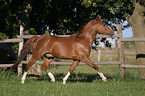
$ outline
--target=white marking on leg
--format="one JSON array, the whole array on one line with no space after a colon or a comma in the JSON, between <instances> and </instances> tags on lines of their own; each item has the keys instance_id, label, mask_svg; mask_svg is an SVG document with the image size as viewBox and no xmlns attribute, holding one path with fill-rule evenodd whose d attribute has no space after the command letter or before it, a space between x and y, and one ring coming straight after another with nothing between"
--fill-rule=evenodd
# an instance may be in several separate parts
<instances>
[{"instance_id":1,"label":"white marking on leg","mask_svg":"<svg viewBox=\"0 0 145 96\"><path fill-rule=\"evenodd\" d=\"M23 82L21 82L23 85L26 78L27 72L24 72L23 76L21 80Z\"/></svg>"},{"instance_id":2,"label":"white marking on leg","mask_svg":"<svg viewBox=\"0 0 145 96\"><path fill-rule=\"evenodd\" d=\"M103 81L107 82L107 78L103 75L103 73L98 72L98 73L102 79Z\"/></svg>"},{"instance_id":3,"label":"white marking on leg","mask_svg":"<svg viewBox=\"0 0 145 96\"><path fill-rule=\"evenodd\" d=\"M70 75L70 72L66 73L68 74L63 78L63 83L61 84L66 84L66 81Z\"/></svg>"},{"instance_id":4,"label":"white marking on leg","mask_svg":"<svg viewBox=\"0 0 145 96\"><path fill-rule=\"evenodd\" d=\"M51 79L51 82L55 82L55 80L54 76L50 71L48 74Z\"/></svg>"}]
</instances>

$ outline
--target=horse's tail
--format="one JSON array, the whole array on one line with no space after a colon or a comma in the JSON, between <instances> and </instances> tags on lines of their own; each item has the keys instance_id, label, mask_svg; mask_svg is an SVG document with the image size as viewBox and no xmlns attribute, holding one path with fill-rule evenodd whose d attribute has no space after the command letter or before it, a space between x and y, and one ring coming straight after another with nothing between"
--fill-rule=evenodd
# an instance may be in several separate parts
<instances>
[{"instance_id":1,"label":"horse's tail","mask_svg":"<svg viewBox=\"0 0 145 96\"><path fill-rule=\"evenodd\" d=\"M32 47L33 49L33 44L38 37L39 36L34 36L32 37L28 40L26 42L23 47L23 48L20 53L20 54L17 59L14 63L14 64L11 68L12 71L14 69L18 66L16 65L20 65L19 64L25 57L30 51L31 53Z\"/></svg>"}]
</instances>

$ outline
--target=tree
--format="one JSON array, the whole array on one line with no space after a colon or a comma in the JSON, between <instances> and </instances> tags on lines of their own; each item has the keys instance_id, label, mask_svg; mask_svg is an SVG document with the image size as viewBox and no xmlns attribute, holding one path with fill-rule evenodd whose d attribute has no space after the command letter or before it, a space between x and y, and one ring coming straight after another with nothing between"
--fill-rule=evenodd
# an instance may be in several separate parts
<instances>
[{"instance_id":1,"label":"tree","mask_svg":"<svg viewBox=\"0 0 145 96\"><path fill-rule=\"evenodd\" d=\"M17 2L14 3L10 1L12 0L0 0L0 14L1 12L0 17L0 23L1 21L0 26L0 32L4 33L8 36L10 37L8 38L12 38L14 34L15 35L18 35L18 30L19 30L18 26L19 26L16 19L16 10L18 9L17 6L13 6L17 4Z\"/></svg>"},{"instance_id":2,"label":"tree","mask_svg":"<svg viewBox=\"0 0 145 96\"><path fill-rule=\"evenodd\" d=\"M124 21L125 21L125 16L123 13L125 9L126 14L131 14L132 12L132 7L127 7L132 5L132 3L127 3L132 1L126 0L125 3L121 3L121 1L111 0L83 0L32 0L12 0L6 1L8 0L5 1L0 1L2 2L0 6L2 6L0 10L1 11L3 12L2 18L3 22L4 28L2 28L1 32L6 33L10 38L15 37L19 34L19 26L20 24L24 26L25 30L25 34L35 34L39 35L44 34L44 33L49 31L49 33L58 34L66 34L68 35L74 33L80 29L80 26L82 26L87 22L88 22L92 19L96 18L96 16L102 16L104 22L115 30L116 30L116 26L114 26L114 24L118 24ZM107 42L106 45L110 46ZM95 44L97 44L97 38ZM7 11L2 11L4 10L9 10ZM3 6L7 6L8 7L3 7ZM105 41L104 39L101 41ZM122 27L125 28L126 26ZM10 14L7 13L9 12Z\"/></svg>"},{"instance_id":3,"label":"tree","mask_svg":"<svg viewBox=\"0 0 145 96\"><path fill-rule=\"evenodd\" d=\"M128 20L132 27L135 34L135 37L141 38L145 38L145 1L139 0L134 0L134 4L135 8L132 15L128 18L130 20ZM145 42L136 42L136 46L137 60L138 64L141 65L145 64ZM140 76L141 78L145 79L145 69L141 69L139 70Z\"/></svg>"},{"instance_id":4,"label":"tree","mask_svg":"<svg viewBox=\"0 0 145 96\"><path fill-rule=\"evenodd\" d=\"M3 0L1 1L0 2L0 12L4 14L0 15L3 27L1 30L1 32L8 34L11 38L18 33L19 28L18 28L20 24L24 26L25 30L29 30L30 28L34 28L36 32L35 34L43 34L49 27L49 31L55 34L70 34L74 33L79 30L80 26L89 21L97 16L102 16L103 19L105 23L115 29L115 26L110 24L113 23L118 24L124 21L125 21L125 16L123 12L125 11L126 14L131 14L132 12L132 8L132 4L130 0L125 0L122 4L120 0L92 0L41 0ZM31 33L29 34L34 34L34 33L29 32ZM92 3L89 2L93 1L92 2ZM87 2L89 3L84 3ZM110 21L112 22L107 22Z\"/></svg>"}]
</instances>

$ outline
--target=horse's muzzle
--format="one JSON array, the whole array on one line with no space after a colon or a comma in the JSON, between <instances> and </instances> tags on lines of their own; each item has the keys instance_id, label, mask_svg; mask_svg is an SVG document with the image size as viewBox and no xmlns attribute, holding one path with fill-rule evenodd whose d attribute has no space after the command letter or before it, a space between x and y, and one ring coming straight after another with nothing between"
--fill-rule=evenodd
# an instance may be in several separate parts
<instances>
[{"instance_id":1,"label":"horse's muzzle","mask_svg":"<svg viewBox=\"0 0 145 96\"><path fill-rule=\"evenodd\" d=\"M114 31L112 31L107 34L112 37L114 35Z\"/></svg>"}]
</instances>

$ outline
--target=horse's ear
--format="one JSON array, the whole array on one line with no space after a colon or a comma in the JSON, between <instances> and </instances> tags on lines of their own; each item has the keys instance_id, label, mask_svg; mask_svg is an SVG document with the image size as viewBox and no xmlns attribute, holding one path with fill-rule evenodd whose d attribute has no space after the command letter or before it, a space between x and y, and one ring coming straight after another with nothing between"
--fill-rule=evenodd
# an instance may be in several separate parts
<instances>
[{"instance_id":1,"label":"horse's ear","mask_svg":"<svg viewBox=\"0 0 145 96\"><path fill-rule=\"evenodd\" d=\"M99 18L101 21L101 16Z\"/></svg>"},{"instance_id":2,"label":"horse's ear","mask_svg":"<svg viewBox=\"0 0 145 96\"><path fill-rule=\"evenodd\" d=\"M96 18L97 22L99 20L101 20L101 15L98 19L98 15Z\"/></svg>"},{"instance_id":3,"label":"horse's ear","mask_svg":"<svg viewBox=\"0 0 145 96\"><path fill-rule=\"evenodd\" d=\"M96 19L98 22L99 19L97 15Z\"/></svg>"}]
</instances>

